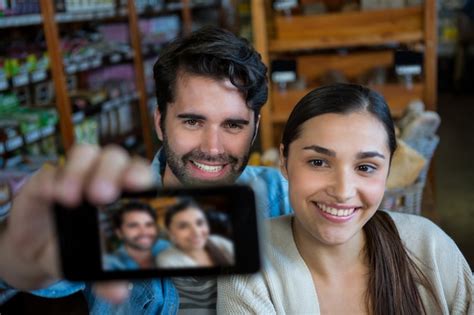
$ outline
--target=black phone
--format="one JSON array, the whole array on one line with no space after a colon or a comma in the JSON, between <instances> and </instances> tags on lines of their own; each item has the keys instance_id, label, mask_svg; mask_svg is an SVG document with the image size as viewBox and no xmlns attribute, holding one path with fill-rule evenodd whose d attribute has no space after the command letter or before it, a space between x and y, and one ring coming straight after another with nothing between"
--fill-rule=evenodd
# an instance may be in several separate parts
<instances>
[{"instance_id":1,"label":"black phone","mask_svg":"<svg viewBox=\"0 0 474 315\"><path fill-rule=\"evenodd\" d=\"M261 268L258 226L259 219L256 210L253 190L249 187L241 185L192 188L156 189L138 193L124 193L113 203L103 206L97 206L85 203L74 209L55 204L55 217L63 275L67 280L80 281L123 279L133 279L168 276L189 276L254 273Z\"/></svg>"}]
</instances>

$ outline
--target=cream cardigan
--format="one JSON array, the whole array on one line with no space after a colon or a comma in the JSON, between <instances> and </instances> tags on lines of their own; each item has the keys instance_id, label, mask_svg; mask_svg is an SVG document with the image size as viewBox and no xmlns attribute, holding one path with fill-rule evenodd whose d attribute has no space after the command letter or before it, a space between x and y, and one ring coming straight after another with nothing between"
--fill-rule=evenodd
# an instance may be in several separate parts
<instances>
[{"instance_id":1,"label":"cream cardigan","mask_svg":"<svg viewBox=\"0 0 474 315\"><path fill-rule=\"evenodd\" d=\"M298 251L294 241L291 225L291 216L285 216L270 220L268 227L269 237L265 248L266 258L262 272L248 276L234 276L218 279L218 301L217 308L218 314L320 314L318 298L310 272ZM443 314L474 314L473 290L473 280L472 273L465 259L453 241L439 228L427 219L417 216L398 213L389 213L395 222L405 246L422 262L419 266L432 282L437 296L441 304ZM423 302L428 314L439 314L439 310L435 309L432 301L425 289L420 287L420 292Z\"/></svg>"}]
</instances>

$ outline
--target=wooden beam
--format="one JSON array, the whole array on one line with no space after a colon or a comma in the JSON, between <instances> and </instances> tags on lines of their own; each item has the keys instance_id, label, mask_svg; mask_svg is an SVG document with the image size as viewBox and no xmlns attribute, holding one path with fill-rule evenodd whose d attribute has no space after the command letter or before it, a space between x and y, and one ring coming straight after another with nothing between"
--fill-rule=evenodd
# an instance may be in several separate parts
<instances>
[{"instance_id":1,"label":"wooden beam","mask_svg":"<svg viewBox=\"0 0 474 315\"><path fill-rule=\"evenodd\" d=\"M437 101L437 19L436 0L425 0L424 23L424 39L425 43L424 64L424 75L425 83L424 102L426 106L426 109L435 111L437 107L436 103Z\"/></svg>"},{"instance_id":2,"label":"wooden beam","mask_svg":"<svg viewBox=\"0 0 474 315\"><path fill-rule=\"evenodd\" d=\"M261 55L263 61L269 68L268 38L266 25L265 4L265 0L251 0L252 23L254 47ZM262 107L261 114L260 130L261 134L261 144L264 151L272 147L273 147L273 131L271 105L271 84L269 84L268 102Z\"/></svg>"},{"instance_id":3,"label":"wooden beam","mask_svg":"<svg viewBox=\"0 0 474 315\"><path fill-rule=\"evenodd\" d=\"M183 35L186 35L192 32L192 16L190 4L190 0L181 0L182 6L182 12L181 10L183 29Z\"/></svg>"},{"instance_id":4,"label":"wooden beam","mask_svg":"<svg viewBox=\"0 0 474 315\"><path fill-rule=\"evenodd\" d=\"M43 27L45 35L48 53L50 61L51 73L53 80L55 91L55 102L59 117L60 132L63 146L65 151L69 150L74 143L74 125L72 119L72 109L70 100L67 89L66 79L64 71L63 59L57 26L55 19L55 9L52 0L40 0L40 5L43 22Z\"/></svg>"},{"instance_id":5,"label":"wooden beam","mask_svg":"<svg viewBox=\"0 0 474 315\"><path fill-rule=\"evenodd\" d=\"M141 127L146 153L146 157L151 161L153 158L155 153L153 147L152 132L150 129L151 123L149 118L148 99L145 82L144 69L141 46L141 35L138 22L138 18L134 1L133 0L129 0L128 3L129 26L131 43L134 53L134 58L135 77L137 88L139 95L139 108Z\"/></svg>"}]
</instances>

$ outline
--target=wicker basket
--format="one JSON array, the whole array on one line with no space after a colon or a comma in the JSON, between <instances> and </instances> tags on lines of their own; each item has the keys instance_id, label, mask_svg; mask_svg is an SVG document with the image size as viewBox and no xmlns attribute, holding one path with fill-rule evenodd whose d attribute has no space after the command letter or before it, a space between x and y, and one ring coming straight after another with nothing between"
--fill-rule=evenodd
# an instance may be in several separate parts
<instances>
[{"instance_id":1,"label":"wicker basket","mask_svg":"<svg viewBox=\"0 0 474 315\"><path fill-rule=\"evenodd\" d=\"M411 147L423 155L427 162L423 169L421 171L417 179L413 184L403 188L391 189L386 191L381 206L382 210L383 209L420 215L421 211L423 191L426 181L427 175L432 157L439 142L439 137L435 135L434 136L415 140L406 143Z\"/></svg>"}]
</instances>

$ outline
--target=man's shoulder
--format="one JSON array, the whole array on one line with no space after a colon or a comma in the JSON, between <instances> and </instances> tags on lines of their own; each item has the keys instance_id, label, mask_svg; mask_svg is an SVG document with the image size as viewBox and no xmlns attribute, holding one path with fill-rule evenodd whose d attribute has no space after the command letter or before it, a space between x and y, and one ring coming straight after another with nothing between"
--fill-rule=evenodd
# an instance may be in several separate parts
<instances>
[{"instance_id":1,"label":"man's shoulder","mask_svg":"<svg viewBox=\"0 0 474 315\"><path fill-rule=\"evenodd\" d=\"M281 174L281 173L277 168L264 166L246 166L245 170L244 170L239 179L243 181L258 178L262 179L266 181L279 181L286 182L285 178Z\"/></svg>"}]
</instances>

